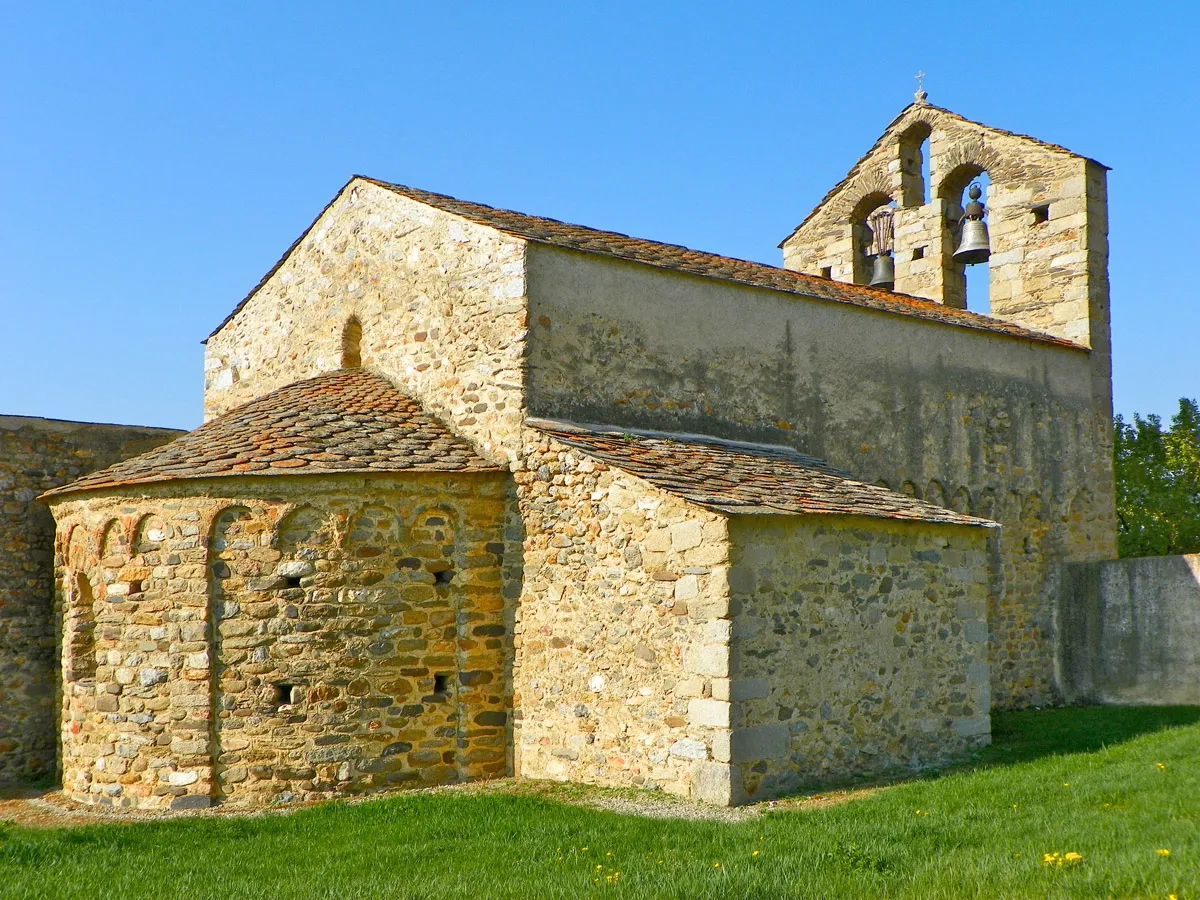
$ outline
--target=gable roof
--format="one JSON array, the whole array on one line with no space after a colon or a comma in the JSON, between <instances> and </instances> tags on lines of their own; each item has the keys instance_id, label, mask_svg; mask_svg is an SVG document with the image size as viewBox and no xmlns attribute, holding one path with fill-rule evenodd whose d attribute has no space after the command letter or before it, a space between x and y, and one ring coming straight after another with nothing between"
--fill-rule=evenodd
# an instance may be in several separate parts
<instances>
[{"instance_id":1,"label":"gable roof","mask_svg":"<svg viewBox=\"0 0 1200 900\"><path fill-rule=\"evenodd\" d=\"M835 281L782 268L690 249L679 245L664 243L493 207L427 191L354 175L320 215L356 182L364 182L422 204L533 243L625 260L705 278L710 278L889 313L1075 349L1085 349L1079 344L966 310L954 309L923 298ZM210 335L210 339L230 322L282 265L320 219L319 215L250 293L234 309Z\"/></svg>"},{"instance_id":2,"label":"gable roof","mask_svg":"<svg viewBox=\"0 0 1200 900\"><path fill-rule=\"evenodd\" d=\"M45 498L79 491L195 478L350 473L501 471L479 456L467 441L459 437L380 375L364 369L336 371L285 386L242 405L171 442L42 494Z\"/></svg>"},{"instance_id":3,"label":"gable roof","mask_svg":"<svg viewBox=\"0 0 1200 900\"><path fill-rule=\"evenodd\" d=\"M1026 134L1006 130L972 120L947 109L922 101L918 101L909 104L889 123L880 136L852 167L844 178L831 188L802 221L777 246L781 248L810 220L838 194L860 171L865 161L871 157L901 122L914 109L928 110L971 126L982 128L1000 135L1018 138L1029 141L1047 150L1091 162L1106 170L1111 169L1094 159L1080 155L1060 145L1048 142Z\"/></svg>"},{"instance_id":4,"label":"gable roof","mask_svg":"<svg viewBox=\"0 0 1200 900\"><path fill-rule=\"evenodd\" d=\"M705 437L619 431L603 426L583 426L558 421L529 419L527 425L608 465L622 469L692 503L725 514L844 515L984 527L995 526L993 522L939 507L883 487L855 480L850 474L821 460L781 446L742 444Z\"/></svg>"}]
</instances>

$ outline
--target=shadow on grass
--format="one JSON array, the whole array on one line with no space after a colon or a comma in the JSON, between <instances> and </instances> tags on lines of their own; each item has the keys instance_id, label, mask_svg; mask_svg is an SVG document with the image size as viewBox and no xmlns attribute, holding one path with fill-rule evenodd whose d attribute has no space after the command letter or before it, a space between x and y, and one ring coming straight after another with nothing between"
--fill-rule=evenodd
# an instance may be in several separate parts
<instances>
[{"instance_id":1,"label":"shadow on grass","mask_svg":"<svg viewBox=\"0 0 1200 900\"><path fill-rule=\"evenodd\" d=\"M957 772L1029 762L1048 756L1095 752L1157 731L1200 723L1200 706L1088 706L992 712L992 744L957 762L916 773L909 771L874 777L842 780L806 787L777 799L797 800L836 793L888 787L916 781L932 780Z\"/></svg>"},{"instance_id":2,"label":"shadow on grass","mask_svg":"<svg viewBox=\"0 0 1200 900\"><path fill-rule=\"evenodd\" d=\"M1050 755L1093 752L1163 729L1200 723L1200 706L1161 706L1151 707L1089 706L1050 709L997 712L992 713L992 744L979 753L978 762L985 764L1006 764L1029 761Z\"/></svg>"}]
</instances>

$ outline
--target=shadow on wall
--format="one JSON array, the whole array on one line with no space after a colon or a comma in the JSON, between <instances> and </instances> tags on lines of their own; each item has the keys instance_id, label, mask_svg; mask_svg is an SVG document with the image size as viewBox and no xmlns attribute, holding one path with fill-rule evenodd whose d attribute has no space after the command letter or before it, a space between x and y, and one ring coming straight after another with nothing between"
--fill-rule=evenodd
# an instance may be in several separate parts
<instances>
[{"instance_id":1,"label":"shadow on wall","mask_svg":"<svg viewBox=\"0 0 1200 900\"><path fill-rule=\"evenodd\" d=\"M1176 555L1069 564L1064 567L1060 599L1059 660L1064 697L1070 702L1161 705L1170 704L1200 704L1200 555Z\"/></svg>"}]
</instances>

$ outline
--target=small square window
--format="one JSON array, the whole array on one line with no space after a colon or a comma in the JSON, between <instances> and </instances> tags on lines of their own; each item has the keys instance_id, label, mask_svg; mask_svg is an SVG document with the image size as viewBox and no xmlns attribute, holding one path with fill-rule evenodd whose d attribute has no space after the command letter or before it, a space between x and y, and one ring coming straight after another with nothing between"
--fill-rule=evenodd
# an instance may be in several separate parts
<instances>
[{"instance_id":1,"label":"small square window","mask_svg":"<svg viewBox=\"0 0 1200 900\"><path fill-rule=\"evenodd\" d=\"M913 261L923 259L925 255L925 247L916 247L912 252L912 256L911 258Z\"/></svg>"},{"instance_id":2,"label":"small square window","mask_svg":"<svg viewBox=\"0 0 1200 900\"><path fill-rule=\"evenodd\" d=\"M289 683L277 683L273 685L273 700L276 705L291 705L295 702L296 690L296 685Z\"/></svg>"},{"instance_id":3,"label":"small square window","mask_svg":"<svg viewBox=\"0 0 1200 900\"><path fill-rule=\"evenodd\" d=\"M1034 225L1043 224L1050 220L1050 204L1043 204L1032 208L1033 220Z\"/></svg>"},{"instance_id":4,"label":"small square window","mask_svg":"<svg viewBox=\"0 0 1200 900\"><path fill-rule=\"evenodd\" d=\"M821 277L828 279L832 279L832 266L821 267Z\"/></svg>"}]
</instances>

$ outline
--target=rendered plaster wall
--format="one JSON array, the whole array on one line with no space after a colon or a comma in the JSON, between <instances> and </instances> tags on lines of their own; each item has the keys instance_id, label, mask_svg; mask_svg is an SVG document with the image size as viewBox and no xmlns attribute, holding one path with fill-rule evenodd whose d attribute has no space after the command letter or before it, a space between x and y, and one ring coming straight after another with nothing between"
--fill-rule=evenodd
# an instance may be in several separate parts
<instances>
[{"instance_id":1,"label":"rendered plaster wall","mask_svg":"<svg viewBox=\"0 0 1200 900\"><path fill-rule=\"evenodd\" d=\"M1072 702L1131 704L1200 704L1200 555L1175 555L1068 565L1063 573L1061 651L1064 691Z\"/></svg>"},{"instance_id":2,"label":"rendered plaster wall","mask_svg":"<svg viewBox=\"0 0 1200 900\"><path fill-rule=\"evenodd\" d=\"M729 580L734 611L730 692L735 726L716 758L732 763L734 788L745 801L852 778L916 770L946 762L990 740L987 603L987 529L894 522L863 517L740 516L730 520L731 565Z\"/></svg>"},{"instance_id":3,"label":"rendered plaster wall","mask_svg":"<svg viewBox=\"0 0 1200 900\"><path fill-rule=\"evenodd\" d=\"M523 335L526 323L523 242L424 206L366 181L356 180L344 189L238 314L207 342L205 361L205 417L210 418L281 386L342 367L343 333L352 316L361 324L361 365L377 369L474 442L485 457L510 460L520 442Z\"/></svg>"},{"instance_id":4,"label":"rendered plaster wall","mask_svg":"<svg viewBox=\"0 0 1200 900\"><path fill-rule=\"evenodd\" d=\"M171 440L181 432L165 429L83 423L30 417L0 416L0 782L36 779L55 772L55 712L57 647L53 611L54 522L47 506L36 499L42 492Z\"/></svg>"},{"instance_id":5,"label":"rendered plaster wall","mask_svg":"<svg viewBox=\"0 0 1200 900\"><path fill-rule=\"evenodd\" d=\"M728 699L728 642L731 626L728 600L726 520L535 432L526 431L525 467L515 475L527 533L523 589L516 638L517 773L523 776L657 789L717 802L728 800L728 767L714 761L713 747L727 740L730 710Z\"/></svg>"},{"instance_id":6,"label":"rendered plaster wall","mask_svg":"<svg viewBox=\"0 0 1200 900\"><path fill-rule=\"evenodd\" d=\"M237 807L344 795L389 787L436 784L504 774L509 770L512 610L502 597L518 553L506 552L503 531L508 488L500 475L424 475L401 477L233 478L156 486L133 493L100 492L67 498L54 506L59 523L58 573L64 610L63 786L68 795L83 802L139 808L193 808L223 802Z\"/></svg>"},{"instance_id":7,"label":"rendered plaster wall","mask_svg":"<svg viewBox=\"0 0 1200 900\"><path fill-rule=\"evenodd\" d=\"M532 245L528 252L530 319L527 403L532 415L786 444L849 470L862 480L881 483L940 505L999 521L1004 525L990 606L993 698L1001 707L1051 703L1056 699L1054 659L1058 561L1111 558L1116 549L1109 439L1112 422L1093 405L1091 363L1088 352L850 306L704 279L643 265Z\"/></svg>"}]
</instances>

